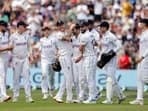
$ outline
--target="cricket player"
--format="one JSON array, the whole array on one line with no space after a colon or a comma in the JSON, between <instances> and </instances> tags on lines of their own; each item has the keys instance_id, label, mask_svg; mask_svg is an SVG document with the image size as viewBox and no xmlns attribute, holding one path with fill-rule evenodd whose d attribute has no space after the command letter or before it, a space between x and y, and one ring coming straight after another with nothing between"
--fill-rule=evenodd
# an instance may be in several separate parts
<instances>
[{"instance_id":1,"label":"cricket player","mask_svg":"<svg viewBox=\"0 0 148 111\"><path fill-rule=\"evenodd\" d=\"M79 24L75 24L75 25L72 30L73 30L72 42L73 50L73 55L72 59L73 63L73 72L74 86L76 90L76 100L78 100L79 94L79 77L81 73L82 69L82 65L81 60L79 63L75 63L77 62L75 61L77 57L78 57L80 53L79 49L80 45L80 25Z\"/></svg>"},{"instance_id":2,"label":"cricket player","mask_svg":"<svg viewBox=\"0 0 148 111\"><path fill-rule=\"evenodd\" d=\"M139 39L140 39L139 46L139 58L135 61L138 63L137 72L137 98L134 100L129 102L130 104L135 105L137 104L142 105L144 104L143 97L144 89L144 85L147 84L148 84L148 48L147 50L148 46L148 19L141 19L139 26L141 27L142 31L141 35Z\"/></svg>"},{"instance_id":3,"label":"cricket player","mask_svg":"<svg viewBox=\"0 0 148 111\"><path fill-rule=\"evenodd\" d=\"M122 92L120 87L119 86L115 76L116 72L117 62L117 58L116 56L112 58L104 67L104 70L105 68L107 74L106 87L106 100L101 103L106 104L110 104L114 103L112 101L113 94L116 94L117 95L119 99L118 99L119 101L117 102L121 103L125 98L125 97ZM120 42L114 34L109 31L109 23L105 21L103 21L102 23L101 21L100 28L100 36L101 34L100 43L101 50L100 55L101 57L101 54L106 53L107 53L112 50L116 53L121 49L121 45Z\"/></svg>"},{"instance_id":4,"label":"cricket player","mask_svg":"<svg viewBox=\"0 0 148 111\"><path fill-rule=\"evenodd\" d=\"M7 49L9 45L9 34L6 28L7 28L7 23L3 21L0 21L0 72L1 70L0 75L0 88L1 98L1 102L5 102L11 99L11 97L6 94L6 77L7 71L9 60L10 57L8 53L8 49Z\"/></svg>"},{"instance_id":5,"label":"cricket player","mask_svg":"<svg viewBox=\"0 0 148 111\"><path fill-rule=\"evenodd\" d=\"M63 94L63 89L64 91L66 86L66 92L67 94L66 99L66 103L72 103L72 96L73 98L72 90L73 80L72 71L73 73L72 68L72 44L70 36L72 35L67 34L65 31L64 23L62 21L58 21L56 25L57 25L59 31L57 33L57 39L55 43L55 45L58 50L59 59L62 69L62 70L64 74L64 79L63 83L60 83L64 85L61 85L59 91L55 97L53 98L58 102L63 102L62 98ZM62 93L61 91L62 89Z\"/></svg>"},{"instance_id":6,"label":"cricket player","mask_svg":"<svg viewBox=\"0 0 148 111\"><path fill-rule=\"evenodd\" d=\"M79 49L81 53L78 57L77 56L76 63L77 63L81 61L82 63L82 68L83 72L81 73L80 80L80 89L79 100L84 103L89 104L91 104L96 103L95 92L96 94L96 89L95 85L96 86L94 81L94 77L96 69L96 54L94 46L95 40L95 38L91 36L90 32L88 30L88 22L84 21L82 24L81 29L80 41L80 45ZM84 99L84 95L86 87L85 86L86 82L87 83L88 93L88 98L85 102Z\"/></svg>"},{"instance_id":7,"label":"cricket player","mask_svg":"<svg viewBox=\"0 0 148 111\"><path fill-rule=\"evenodd\" d=\"M50 38L51 29L47 27L46 27L42 29L43 35L43 36L40 40L41 60L42 77L42 79L41 86L43 95L43 99L47 99L50 94L51 98L53 96L54 84L54 75L55 73L52 68L51 64L55 62L56 56L56 49L53 44L54 44L54 38L53 40L51 36Z\"/></svg>"},{"instance_id":8,"label":"cricket player","mask_svg":"<svg viewBox=\"0 0 148 111\"><path fill-rule=\"evenodd\" d=\"M27 26L25 22L21 21L19 23L18 21L17 28L17 32L12 34L10 38L11 39L10 42L10 46L12 49L12 54L13 58L12 62L13 66L13 102L17 102L18 100L19 95L19 91L20 87L19 88L20 76L24 77L23 78L24 86L26 98L26 102L29 103L31 103L35 101L32 99L31 92L30 78L28 77L30 77L29 70L29 58L28 60L30 53L29 55L30 51L30 44L31 46L30 41L31 37L30 36L26 30L26 26Z\"/></svg>"},{"instance_id":9,"label":"cricket player","mask_svg":"<svg viewBox=\"0 0 148 111\"><path fill-rule=\"evenodd\" d=\"M96 52L96 56L98 56L100 52L99 48L98 47L98 42L100 41L100 37L99 32L95 29L94 25L94 21L95 20L92 19L88 20L88 29L91 37L95 39L93 40L95 40L93 44L94 44L95 52ZM93 74L94 78L93 76L94 80L93 82L95 82L94 85L96 86L94 86L96 89L96 93L93 95L96 95L96 99L99 99L101 95L101 93L97 90L96 83L96 73ZM96 61L97 61L97 60L96 59ZM97 67L96 66L96 68L97 68ZM95 72L96 72L96 71L95 70Z\"/></svg>"}]
</instances>

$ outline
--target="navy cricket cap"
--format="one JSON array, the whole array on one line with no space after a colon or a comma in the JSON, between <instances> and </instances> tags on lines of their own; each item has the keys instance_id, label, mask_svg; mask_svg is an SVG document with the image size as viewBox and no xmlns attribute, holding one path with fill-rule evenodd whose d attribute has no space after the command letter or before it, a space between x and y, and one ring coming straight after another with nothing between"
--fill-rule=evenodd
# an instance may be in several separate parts
<instances>
[{"instance_id":1,"label":"navy cricket cap","mask_svg":"<svg viewBox=\"0 0 148 111\"><path fill-rule=\"evenodd\" d=\"M17 23L17 27L22 26L26 27L27 25L24 21L20 21Z\"/></svg>"},{"instance_id":2,"label":"navy cricket cap","mask_svg":"<svg viewBox=\"0 0 148 111\"><path fill-rule=\"evenodd\" d=\"M109 28L110 27L108 22L104 21L102 22L101 22L99 26L102 27L106 27L108 30Z\"/></svg>"},{"instance_id":3,"label":"navy cricket cap","mask_svg":"<svg viewBox=\"0 0 148 111\"><path fill-rule=\"evenodd\" d=\"M144 18L140 20L140 23L143 23L147 25L148 27L148 19Z\"/></svg>"},{"instance_id":4,"label":"navy cricket cap","mask_svg":"<svg viewBox=\"0 0 148 111\"><path fill-rule=\"evenodd\" d=\"M6 22L2 20L0 20L0 26L8 27L6 26L8 26L7 22Z\"/></svg>"},{"instance_id":5,"label":"navy cricket cap","mask_svg":"<svg viewBox=\"0 0 148 111\"><path fill-rule=\"evenodd\" d=\"M56 26L60 26L64 25L64 22L62 20L58 20L56 23Z\"/></svg>"}]
</instances>

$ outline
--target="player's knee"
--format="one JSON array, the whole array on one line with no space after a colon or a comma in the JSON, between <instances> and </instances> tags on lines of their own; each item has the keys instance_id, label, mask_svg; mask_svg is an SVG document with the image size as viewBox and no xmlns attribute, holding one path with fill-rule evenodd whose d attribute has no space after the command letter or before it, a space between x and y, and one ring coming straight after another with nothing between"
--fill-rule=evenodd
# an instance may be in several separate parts
<instances>
[{"instance_id":1,"label":"player's knee","mask_svg":"<svg viewBox=\"0 0 148 111\"><path fill-rule=\"evenodd\" d=\"M42 75L42 80L44 80L48 77L46 75Z\"/></svg>"},{"instance_id":2,"label":"player's knee","mask_svg":"<svg viewBox=\"0 0 148 111\"><path fill-rule=\"evenodd\" d=\"M106 82L109 83L113 83L113 79L111 77L107 77L107 78Z\"/></svg>"},{"instance_id":3,"label":"player's knee","mask_svg":"<svg viewBox=\"0 0 148 111\"><path fill-rule=\"evenodd\" d=\"M148 85L148 77L144 78L143 77L144 84Z\"/></svg>"},{"instance_id":4,"label":"player's knee","mask_svg":"<svg viewBox=\"0 0 148 111\"><path fill-rule=\"evenodd\" d=\"M80 83L81 86L83 87L85 84L85 80L81 80Z\"/></svg>"}]
</instances>

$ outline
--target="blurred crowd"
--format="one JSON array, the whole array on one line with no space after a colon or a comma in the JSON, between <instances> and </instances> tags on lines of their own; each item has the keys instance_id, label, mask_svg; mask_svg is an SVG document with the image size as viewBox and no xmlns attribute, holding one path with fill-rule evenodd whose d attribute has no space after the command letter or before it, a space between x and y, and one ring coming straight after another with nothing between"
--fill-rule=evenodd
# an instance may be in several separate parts
<instances>
[{"instance_id":1,"label":"blurred crowd","mask_svg":"<svg viewBox=\"0 0 148 111\"><path fill-rule=\"evenodd\" d=\"M0 3L0 19L6 21L9 25L10 33L13 33L16 29L16 25L18 21L22 20L26 22L33 38L34 43L36 44L39 40L41 36L41 28L47 26L54 29L55 27L54 25L57 20L63 20L66 24L68 26L73 23L74 23L78 20L80 21L82 20L93 19L95 22L96 27L100 22L100 21L105 20L109 21L109 22L111 26L111 31L115 33L116 35L121 41L123 45L123 50L119 53L118 66L121 69L135 69L136 67L135 61L138 54L138 45L139 39L138 39L140 32L141 34L141 30L138 26L138 21L142 18L148 18L148 0L1 0Z\"/></svg>"}]
</instances>

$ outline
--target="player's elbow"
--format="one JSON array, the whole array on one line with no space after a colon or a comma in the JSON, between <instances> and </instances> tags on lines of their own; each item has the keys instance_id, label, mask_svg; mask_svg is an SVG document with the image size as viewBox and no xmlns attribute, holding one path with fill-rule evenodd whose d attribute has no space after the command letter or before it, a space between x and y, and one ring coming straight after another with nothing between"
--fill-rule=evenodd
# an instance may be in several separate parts
<instances>
[{"instance_id":1,"label":"player's elbow","mask_svg":"<svg viewBox=\"0 0 148 111\"><path fill-rule=\"evenodd\" d=\"M80 52L83 52L84 50L84 46L81 45L79 48Z\"/></svg>"}]
</instances>

